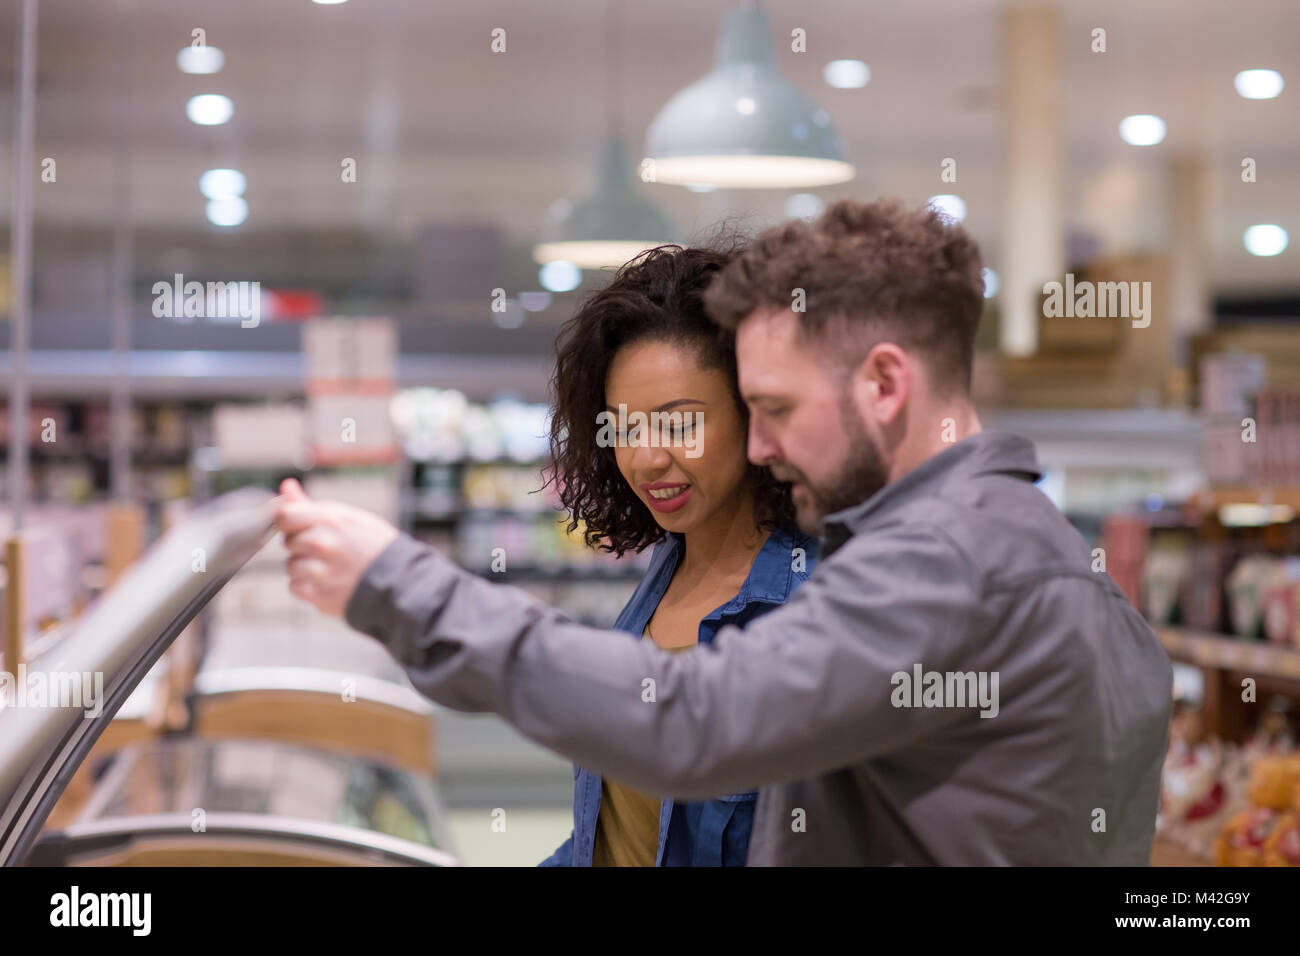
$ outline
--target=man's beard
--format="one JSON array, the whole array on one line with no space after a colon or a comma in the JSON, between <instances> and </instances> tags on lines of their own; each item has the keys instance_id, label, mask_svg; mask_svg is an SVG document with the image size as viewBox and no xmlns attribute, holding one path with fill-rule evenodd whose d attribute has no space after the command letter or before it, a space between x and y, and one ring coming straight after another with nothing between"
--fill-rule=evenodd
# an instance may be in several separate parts
<instances>
[{"instance_id":1,"label":"man's beard","mask_svg":"<svg viewBox=\"0 0 1300 956\"><path fill-rule=\"evenodd\" d=\"M840 408L845 446L845 458L836 473L823 485L814 486L802 473L794 470L786 463L777 476L781 481L798 482L801 486L801 494L794 499L797 524L806 535L820 536L825 516L864 502L888 483L888 468L878 448L862 424L846 394Z\"/></svg>"}]
</instances>

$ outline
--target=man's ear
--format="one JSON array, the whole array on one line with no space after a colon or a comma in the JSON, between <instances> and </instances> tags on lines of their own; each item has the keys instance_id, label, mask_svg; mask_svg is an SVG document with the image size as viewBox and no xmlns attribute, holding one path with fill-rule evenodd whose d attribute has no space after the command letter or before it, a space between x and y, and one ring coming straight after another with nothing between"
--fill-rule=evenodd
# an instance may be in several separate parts
<instances>
[{"instance_id":1,"label":"man's ear","mask_svg":"<svg viewBox=\"0 0 1300 956\"><path fill-rule=\"evenodd\" d=\"M853 372L850 386L854 404L864 421L872 422L883 428L892 424L904 410L912 387L909 362L903 350L893 343L886 342L875 345Z\"/></svg>"}]
</instances>

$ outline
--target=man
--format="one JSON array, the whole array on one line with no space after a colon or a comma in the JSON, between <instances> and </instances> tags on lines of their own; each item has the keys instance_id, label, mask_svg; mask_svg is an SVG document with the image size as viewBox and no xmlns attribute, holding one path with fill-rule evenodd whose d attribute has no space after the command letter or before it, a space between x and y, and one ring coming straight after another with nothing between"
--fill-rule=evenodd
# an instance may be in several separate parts
<instances>
[{"instance_id":1,"label":"man","mask_svg":"<svg viewBox=\"0 0 1300 956\"><path fill-rule=\"evenodd\" d=\"M648 791L689 799L760 786L749 864L1145 864L1149 857L1171 706L1171 665L1151 630L1105 572L1094 572L1087 545L1032 483L1040 475L1032 444L1014 435L983 431L969 395L974 338L982 306L980 254L964 230L930 209L904 213L897 204L840 202L814 223L791 222L764 233L708 290L710 315L735 331L740 383L751 416L748 455L791 484L801 527L822 537L821 561L794 599L741 630L731 625L697 653L676 656L575 623L516 589L489 583L363 511L309 500L290 482L277 520L288 544L291 591L384 642L421 692L455 710L497 712L538 743Z\"/></svg>"}]
</instances>

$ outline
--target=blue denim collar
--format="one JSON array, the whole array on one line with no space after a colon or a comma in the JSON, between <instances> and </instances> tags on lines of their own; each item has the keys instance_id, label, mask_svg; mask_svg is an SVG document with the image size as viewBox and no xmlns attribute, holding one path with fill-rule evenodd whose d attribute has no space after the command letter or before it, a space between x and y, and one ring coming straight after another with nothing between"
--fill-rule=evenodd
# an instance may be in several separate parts
<instances>
[{"instance_id":1,"label":"blue denim collar","mask_svg":"<svg viewBox=\"0 0 1300 956\"><path fill-rule=\"evenodd\" d=\"M778 528L771 531L752 564L749 572L739 591L732 599L712 611L704 621L737 616L754 602L776 606L785 603L797 583L807 578L815 561L818 545L816 540L798 531ZM647 571L616 626L639 637L668 588L685 550L684 534L669 531L656 545ZM795 548L802 549L804 559L797 571Z\"/></svg>"}]
</instances>

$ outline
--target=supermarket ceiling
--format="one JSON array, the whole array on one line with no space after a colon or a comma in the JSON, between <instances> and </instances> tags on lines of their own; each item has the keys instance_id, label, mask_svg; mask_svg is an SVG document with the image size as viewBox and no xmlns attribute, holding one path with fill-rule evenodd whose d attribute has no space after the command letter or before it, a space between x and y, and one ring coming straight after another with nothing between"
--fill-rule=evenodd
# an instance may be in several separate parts
<instances>
[{"instance_id":1,"label":"supermarket ceiling","mask_svg":"<svg viewBox=\"0 0 1300 956\"><path fill-rule=\"evenodd\" d=\"M591 0L512 2L498 0L357 0L329 7L302 0L96 0L40 0L37 156L57 159L57 182L37 186L38 247L70 261L98 260L114 218L114 156L119 139L127 144L138 273L227 255L294 276L359 268L380 272L430 224L488 224L498 227L526 277L526 256L551 203L589 187L605 123L605 4ZM1242 230L1254 222L1281 222L1300 237L1300 5L1292 0L1060 0L1064 26L1063 123L1066 159L1067 221L1072 236L1115 252L1159 248L1169 237L1166 167L1174 156L1202 157L1209 165L1214 283L1220 290L1277 287L1292 277L1294 257L1252 258L1241 247ZM854 182L818 191L824 200L894 194L919 203L937 191L940 159L956 157L970 227L994 264L999 244L999 0L769 0L764 4L779 38L806 29L808 53L778 43L780 69L829 111L859 172ZM649 121L672 93L707 70L726 3L719 0L660 0L624 4L618 109L636 149ZM684 239L726 216L754 228L783 217L788 192L724 190L701 195L661 184L644 190L674 218ZM210 167L235 167L247 175L248 220L232 232L207 224L197 178ZM0 107L4 111L3 169L10 170L16 2L0 7ZM212 77L182 74L175 59L196 26L226 55L223 69ZM1247 101L1232 90L1235 72L1258 65L1280 70L1290 85L1277 100ZM1116 124L1131 113L1156 113L1169 123L1165 143L1145 150L1121 142ZM234 117L222 126L200 127L185 118L187 99L211 91L233 99ZM827 60L858 58L870 65L871 81L862 89L832 89L821 77ZM1097 25L1107 29L1107 53L1090 52L1090 33ZM1240 183L1241 158L1258 161L1258 182ZM507 53L489 51L490 30L507 29ZM356 158L357 182L341 183L340 162Z\"/></svg>"}]
</instances>

